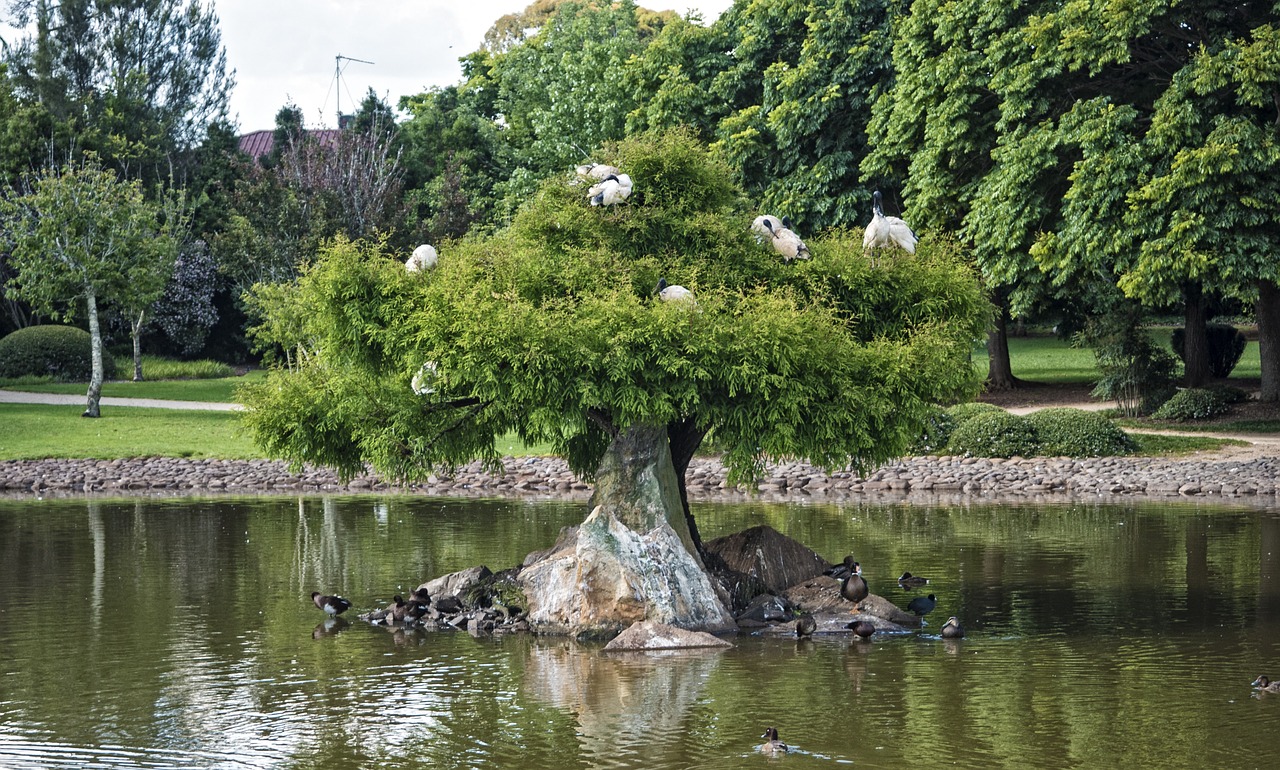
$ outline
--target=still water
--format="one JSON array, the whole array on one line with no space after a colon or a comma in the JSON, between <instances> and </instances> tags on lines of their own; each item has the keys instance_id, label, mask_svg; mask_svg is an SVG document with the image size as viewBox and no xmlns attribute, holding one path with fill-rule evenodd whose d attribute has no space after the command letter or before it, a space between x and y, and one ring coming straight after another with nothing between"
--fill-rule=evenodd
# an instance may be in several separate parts
<instances>
[{"instance_id":1,"label":"still water","mask_svg":"<svg viewBox=\"0 0 1280 770\"><path fill-rule=\"evenodd\" d=\"M434 576L477 564L510 567L585 515L583 503L455 500L381 497L120 501L0 501L0 768L689 768L794 767L1228 768L1280 766L1280 696L1256 697L1248 685L1261 672L1280 679L1280 511L1164 505L1034 507L704 504L696 508L704 538L768 523L834 560L855 551L873 589L904 605L911 597L893 579L904 570L930 577L940 604L924 634L862 642L739 637L732 651L618 656L556 638L474 638L464 632L393 633L358 622L353 615ZM308 597L311 590L340 593L353 600L352 622L327 629ZM753 751L761 731L772 724L795 751L775 761ZM946 643L931 634L952 613L963 619L970 637Z\"/></svg>"}]
</instances>

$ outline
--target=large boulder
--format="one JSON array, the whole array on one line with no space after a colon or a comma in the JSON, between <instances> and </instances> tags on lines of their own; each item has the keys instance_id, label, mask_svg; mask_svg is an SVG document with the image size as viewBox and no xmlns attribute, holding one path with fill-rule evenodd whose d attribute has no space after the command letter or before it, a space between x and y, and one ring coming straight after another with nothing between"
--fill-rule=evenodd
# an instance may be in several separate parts
<instances>
[{"instance_id":1,"label":"large boulder","mask_svg":"<svg viewBox=\"0 0 1280 770\"><path fill-rule=\"evenodd\" d=\"M825 559L799 542L766 525L761 525L707 542L704 548L719 556L729 568L759 580L769 593L780 594L792 586L822 574L830 565Z\"/></svg>"},{"instance_id":2,"label":"large boulder","mask_svg":"<svg viewBox=\"0 0 1280 770\"><path fill-rule=\"evenodd\" d=\"M434 601L447 597L462 599L469 589L490 578L494 573L486 566L481 565L445 575L426 582L418 587L426 590Z\"/></svg>"},{"instance_id":3,"label":"large boulder","mask_svg":"<svg viewBox=\"0 0 1280 770\"><path fill-rule=\"evenodd\" d=\"M565 546L521 570L517 581L529 600L527 619L532 629L540 633L560 633L583 637L611 637L638 621L653 620L680 627L713 632L726 632L736 628L732 617L718 598L704 570L671 527L664 522L648 532L635 532L601 506L597 506Z\"/></svg>"},{"instance_id":4,"label":"large boulder","mask_svg":"<svg viewBox=\"0 0 1280 770\"><path fill-rule=\"evenodd\" d=\"M632 625L609 642L603 650L608 651L662 650L696 648L716 648L733 647L732 643L706 632L688 630L652 621L642 621Z\"/></svg>"}]
</instances>

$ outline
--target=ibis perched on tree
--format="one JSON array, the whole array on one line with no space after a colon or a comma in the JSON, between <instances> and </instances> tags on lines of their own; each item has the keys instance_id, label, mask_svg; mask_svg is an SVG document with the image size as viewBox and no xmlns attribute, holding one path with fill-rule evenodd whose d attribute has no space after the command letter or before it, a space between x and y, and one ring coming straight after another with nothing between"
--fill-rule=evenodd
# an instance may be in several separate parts
<instances>
[{"instance_id":1,"label":"ibis perched on tree","mask_svg":"<svg viewBox=\"0 0 1280 770\"><path fill-rule=\"evenodd\" d=\"M405 267L408 272L416 272L430 270L436 266L438 259L438 255L436 249L432 246L427 244L423 244L414 249L412 254L405 263Z\"/></svg>"},{"instance_id":2,"label":"ibis perched on tree","mask_svg":"<svg viewBox=\"0 0 1280 770\"><path fill-rule=\"evenodd\" d=\"M909 226L901 219L897 217L885 216L882 209L882 196L878 190L873 193L873 216L864 233L864 250L896 246L904 250L909 254L914 254L918 239Z\"/></svg>"}]
</instances>

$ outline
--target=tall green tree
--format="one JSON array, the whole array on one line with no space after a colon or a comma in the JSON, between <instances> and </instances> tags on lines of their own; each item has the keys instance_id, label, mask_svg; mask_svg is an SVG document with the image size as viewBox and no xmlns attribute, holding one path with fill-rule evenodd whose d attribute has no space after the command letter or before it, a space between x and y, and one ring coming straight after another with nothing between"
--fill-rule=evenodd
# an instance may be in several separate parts
<instances>
[{"instance_id":1,"label":"tall green tree","mask_svg":"<svg viewBox=\"0 0 1280 770\"><path fill-rule=\"evenodd\" d=\"M291 299L274 296L263 304L284 312L305 307L302 317L272 319L265 331L284 330L280 343L310 351L292 371L275 371L267 383L244 394L249 427L264 449L293 461L323 463L350 475L370 464L392 476L415 478L477 458L496 464L495 437L514 430L525 441L549 442L578 472L591 476L610 463L626 465L637 442L669 457L673 498L689 516L683 477L688 463L707 435L714 435L736 479L751 478L770 459L805 456L826 467L876 463L902 453L916 437L934 404L969 394L976 382L967 363L971 338L986 322L987 306L955 243L941 237L924 243L913 259L890 260L874 269L862 253L860 233L840 230L814 241L815 260L786 263L754 240L748 227L753 216L726 170L684 132L633 136L600 154L634 178L637 191L627 203L614 208L592 207L582 186L562 176L547 181L508 229L456 243L430 272L407 273L398 254L383 255L376 244L337 241L302 276ZM654 294L660 278L689 288L696 302L663 302Z\"/></svg>"},{"instance_id":2,"label":"tall green tree","mask_svg":"<svg viewBox=\"0 0 1280 770\"><path fill-rule=\"evenodd\" d=\"M12 254L13 277L7 288L44 314L69 320L83 310L87 319L92 342L92 373L85 416L98 417L103 374L103 351L99 305L110 302L124 308L148 308L160 296L171 273L178 245L173 228L180 227L179 217L164 217L157 204L145 201L139 181L123 182L114 171L100 167L92 158L84 163L30 175L27 192L0 200L0 215Z\"/></svg>"},{"instance_id":3,"label":"tall green tree","mask_svg":"<svg viewBox=\"0 0 1280 770\"><path fill-rule=\"evenodd\" d=\"M225 119L230 91L234 85L234 72L228 69L216 12L198 0L63 0L57 3L39 1L13 4L19 26L34 25L34 32L18 41L8 56L18 89L46 107L58 124L75 126L75 146L62 148L69 158L81 149L97 150L104 162L129 178L140 178L149 184L183 176L190 166L190 151L203 140L208 124Z\"/></svg>"}]
</instances>

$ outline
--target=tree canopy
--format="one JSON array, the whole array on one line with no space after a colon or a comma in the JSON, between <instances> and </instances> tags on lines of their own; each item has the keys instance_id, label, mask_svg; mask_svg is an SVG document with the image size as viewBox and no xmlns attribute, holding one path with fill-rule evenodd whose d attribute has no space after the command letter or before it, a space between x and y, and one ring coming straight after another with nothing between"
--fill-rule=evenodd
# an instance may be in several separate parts
<instances>
[{"instance_id":1,"label":"tree canopy","mask_svg":"<svg viewBox=\"0 0 1280 770\"><path fill-rule=\"evenodd\" d=\"M943 238L923 241L915 256L885 259L873 268L856 230L837 231L809 243L815 258L785 264L767 244L758 244L749 229L752 217L730 172L685 132L647 133L609 146L600 157L626 170L636 182L633 197L617 207L591 207L582 181L567 172L543 185L506 230L445 246L435 270L411 273L380 245L336 240L296 284L297 300L272 303L279 308L306 308L306 317L276 324L311 347L301 367L274 372L266 384L246 391L247 419L257 440L272 452L297 462L319 462L353 474L368 463L393 476L413 478L475 458L497 462L494 438L513 430L527 441L547 441L581 473L592 475L613 435L634 424L665 425L697 442L711 434L738 478L750 477L768 458L803 456L830 467L879 461L901 453L916 436L933 403L958 398L976 386L967 353L987 318L987 307L957 245ZM691 289L696 303L662 303L653 294L660 277Z\"/></svg>"}]
</instances>

